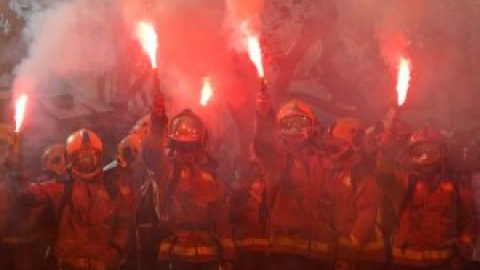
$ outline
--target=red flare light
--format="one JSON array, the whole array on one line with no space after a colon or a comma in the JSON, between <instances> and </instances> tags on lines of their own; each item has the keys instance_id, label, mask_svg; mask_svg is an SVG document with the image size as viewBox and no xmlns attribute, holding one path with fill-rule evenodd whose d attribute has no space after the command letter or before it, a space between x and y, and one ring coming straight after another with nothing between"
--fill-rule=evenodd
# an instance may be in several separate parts
<instances>
[{"instance_id":1,"label":"red flare light","mask_svg":"<svg viewBox=\"0 0 480 270\"><path fill-rule=\"evenodd\" d=\"M411 80L410 68L410 64L409 60L406 59L402 57L401 56L398 68L397 83L397 102L398 106L402 106L406 100L407 95L409 86L410 78Z\"/></svg>"},{"instance_id":2,"label":"red flare light","mask_svg":"<svg viewBox=\"0 0 480 270\"><path fill-rule=\"evenodd\" d=\"M158 37L156 31L154 27L151 23L143 22L138 22L136 30L136 36L140 42L145 52L149 57L151 62L152 68L157 68L157 61L156 57L157 55L158 41Z\"/></svg>"},{"instance_id":3,"label":"red flare light","mask_svg":"<svg viewBox=\"0 0 480 270\"><path fill-rule=\"evenodd\" d=\"M250 59L256 67L258 72L259 77L262 78L264 77L264 70L262 60L262 54L260 44L258 38L259 37L249 36L247 38L247 42L248 52Z\"/></svg>"},{"instance_id":4,"label":"red flare light","mask_svg":"<svg viewBox=\"0 0 480 270\"><path fill-rule=\"evenodd\" d=\"M210 100L213 95L213 92L211 84L210 79L209 77L204 77L203 82L201 97L201 98L200 102L202 106L206 106Z\"/></svg>"},{"instance_id":5,"label":"red flare light","mask_svg":"<svg viewBox=\"0 0 480 270\"><path fill-rule=\"evenodd\" d=\"M15 132L17 133L19 132L23 122L25 114L27 100L28 98L26 94L21 94L17 100L15 108Z\"/></svg>"}]
</instances>

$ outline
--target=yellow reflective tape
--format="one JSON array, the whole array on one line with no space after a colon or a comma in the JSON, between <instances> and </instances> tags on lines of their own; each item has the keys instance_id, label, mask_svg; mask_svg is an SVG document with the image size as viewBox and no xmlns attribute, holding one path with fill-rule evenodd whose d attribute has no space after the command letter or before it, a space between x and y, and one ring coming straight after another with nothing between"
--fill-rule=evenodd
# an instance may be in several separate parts
<instances>
[{"instance_id":1,"label":"yellow reflective tape","mask_svg":"<svg viewBox=\"0 0 480 270\"><path fill-rule=\"evenodd\" d=\"M272 239L272 244L275 245L293 248L305 250L308 250L309 248L314 251L318 251L325 252L329 251L329 246L327 243L318 241L310 241L301 239L297 239L284 237L275 237L273 238Z\"/></svg>"},{"instance_id":2,"label":"yellow reflective tape","mask_svg":"<svg viewBox=\"0 0 480 270\"><path fill-rule=\"evenodd\" d=\"M398 248L393 248L393 256L400 259L417 260L443 260L451 258L454 254L455 253L453 249L439 250L425 250L421 251L411 250L407 249L405 250Z\"/></svg>"},{"instance_id":3,"label":"yellow reflective tape","mask_svg":"<svg viewBox=\"0 0 480 270\"><path fill-rule=\"evenodd\" d=\"M237 240L236 242L237 246L243 247L248 246L269 246L269 240L264 238L247 238L245 239Z\"/></svg>"},{"instance_id":4,"label":"yellow reflective tape","mask_svg":"<svg viewBox=\"0 0 480 270\"><path fill-rule=\"evenodd\" d=\"M221 246L223 247L234 248L235 245L234 244L233 240L229 239L220 239L219 241Z\"/></svg>"},{"instance_id":5,"label":"yellow reflective tape","mask_svg":"<svg viewBox=\"0 0 480 270\"><path fill-rule=\"evenodd\" d=\"M159 252L161 253L174 255L181 256L214 256L218 254L217 249L213 247L208 247L204 246L200 247L193 247L177 246L171 247L173 246L169 243L161 243L159 248Z\"/></svg>"}]
</instances>

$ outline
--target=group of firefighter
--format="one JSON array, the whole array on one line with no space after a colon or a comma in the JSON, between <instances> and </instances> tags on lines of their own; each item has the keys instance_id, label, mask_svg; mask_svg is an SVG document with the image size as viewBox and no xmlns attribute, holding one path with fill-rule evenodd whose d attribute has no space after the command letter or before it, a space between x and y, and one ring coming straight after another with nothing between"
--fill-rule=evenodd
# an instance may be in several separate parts
<instances>
[{"instance_id":1,"label":"group of firefighter","mask_svg":"<svg viewBox=\"0 0 480 270\"><path fill-rule=\"evenodd\" d=\"M88 270L135 269L203 270L306 269L365 270L386 269L467 269L473 253L477 229L476 210L469 177L452 170L448 160L447 144L443 135L429 126L411 133L399 119L365 129L356 118L339 118L331 128L325 129L308 104L291 100L275 111L267 93L260 93L257 98L255 134L250 153L236 168L236 179L220 179L216 171L222 160L218 160L207 151L208 133L202 119L189 108L172 117L167 117L163 98L156 95L151 112L139 121L119 144L116 160L108 164L103 163L101 138L91 130L81 129L71 134L64 144L52 145L46 149L41 159L44 171L34 180L17 173L13 131L6 126L0 128L0 269L25 270L36 269Z\"/></svg>"}]
</instances>

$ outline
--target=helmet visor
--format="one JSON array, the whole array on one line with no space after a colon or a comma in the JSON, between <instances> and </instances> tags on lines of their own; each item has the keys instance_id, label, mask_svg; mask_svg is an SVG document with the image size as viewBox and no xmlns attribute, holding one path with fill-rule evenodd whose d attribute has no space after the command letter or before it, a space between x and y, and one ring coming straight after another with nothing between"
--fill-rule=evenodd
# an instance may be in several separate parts
<instances>
[{"instance_id":1,"label":"helmet visor","mask_svg":"<svg viewBox=\"0 0 480 270\"><path fill-rule=\"evenodd\" d=\"M195 119L188 117L181 117L175 120L174 120L171 126L170 134L170 138L177 141L184 142L192 142L201 140L203 135L203 128L201 124Z\"/></svg>"},{"instance_id":2,"label":"helmet visor","mask_svg":"<svg viewBox=\"0 0 480 270\"><path fill-rule=\"evenodd\" d=\"M288 140L297 141L307 140L311 133L313 128L313 124L311 119L305 116L300 116L294 115L296 116L287 117L280 120L280 131L283 137Z\"/></svg>"},{"instance_id":3,"label":"helmet visor","mask_svg":"<svg viewBox=\"0 0 480 270\"><path fill-rule=\"evenodd\" d=\"M437 144L431 143L421 143L413 146L410 150L410 154L411 160L414 165L421 166L431 166L439 163L443 157L443 151L442 147Z\"/></svg>"}]
</instances>

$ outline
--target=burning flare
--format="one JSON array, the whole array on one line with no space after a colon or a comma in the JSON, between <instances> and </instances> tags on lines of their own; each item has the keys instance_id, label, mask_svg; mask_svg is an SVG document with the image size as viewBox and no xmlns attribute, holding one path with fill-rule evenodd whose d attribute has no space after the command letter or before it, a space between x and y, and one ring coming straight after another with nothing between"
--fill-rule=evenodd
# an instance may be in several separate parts
<instances>
[{"instance_id":1,"label":"burning flare","mask_svg":"<svg viewBox=\"0 0 480 270\"><path fill-rule=\"evenodd\" d=\"M397 82L397 102L398 106L402 106L404 103L406 99L408 91L410 79L411 79L410 72L410 64L409 60L406 59L402 57L401 56L398 69Z\"/></svg>"},{"instance_id":2,"label":"burning flare","mask_svg":"<svg viewBox=\"0 0 480 270\"><path fill-rule=\"evenodd\" d=\"M17 100L15 108L15 132L17 133L19 132L22 125L24 119L26 106L27 100L28 98L26 94L21 94Z\"/></svg>"},{"instance_id":3,"label":"burning flare","mask_svg":"<svg viewBox=\"0 0 480 270\"><path fill-rule=\"evenodd\" d=\"M156 59L158 44L158 37L156 31L154 27L151 23L143 22L138 22L136 29L136 36L140 42L145 52L149 57L151 62L152 68L157 68L157 59Z\"/></svg>"},{"instance_id":4,"label":"burning flare","mask_svg":"<svg viewBox=\"0 0 480 270\"><path fill-rule=\"evenodd\" d=\"M201 97L201 101L200 102L202 106L206 106L207 104L210 100L213 95L213 92L211 84L210 79L209 77L204 77L203 82Z\"/></svg>"},{"instance_id":5,"label":"burning flare","mask_svg":"<svg viewBox=\"0 0 480 270\"><path fill-rule=\"evenodd\" d=\"M247 40L248 52L250 59L256 67L258 72L259 77L262 78L264 77L264 70L262 60L262 54L260 44L258 38L259 37L249 36L248 35Z\"/></svg>"}]
</instances>

